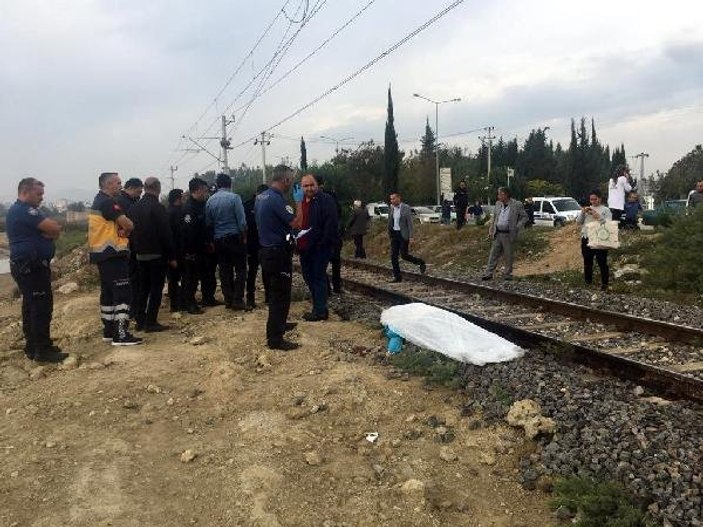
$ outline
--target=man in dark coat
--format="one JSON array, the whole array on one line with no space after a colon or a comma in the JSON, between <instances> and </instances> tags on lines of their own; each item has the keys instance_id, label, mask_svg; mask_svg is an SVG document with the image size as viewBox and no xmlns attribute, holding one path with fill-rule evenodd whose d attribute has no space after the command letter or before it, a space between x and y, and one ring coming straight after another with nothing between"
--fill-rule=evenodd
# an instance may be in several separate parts
<instances>
[{"instance_id":1,"label":"man in dark coat","mask_svg":"<svg viewBox=\"0 0 703 527\"><path fill-rule=\"evenodd\" d=\"M366 258L366 252L363 243L363 239L368 230L368 225L371 218L366 208L362 206L362 201L356 200L353 204L353 211L351 219L346 232L352 237L355 247L355 252L354 257L364 259Z\"/></svg>"},{"instance_id":2,"label":"man in dark coat","mask_svg":"<svg viewBox=\"0 0 703 527\"><path fill-rule=\"evenodd\" d=\"M467 189L466 182L462 180L456 190L453 199L456 212L456 220L457 230L460 230L466 222L466 213L469 201L468 191Z\"/></svg>"},{"instance_id":3,"label":"man in dark coat","mask_svg":"<svg viewBox=\"0 0 703 527\"><path fill-rule=\"evenodd\" d=\"M123 187L115 198L115 200L125 215L128 215L129 211L133 205L139 201L143 191L143 182L138 178L130 178L125 183ZM130 318L134 318L133 308L135 305L136 299L135 295L139 287L138 280L138 268L134 248L130 239L129 246L130 252L128 262L128 269L131 294L130 307Z\"/></svg>"},{"instance_id":4,"label":"man in dark coat","mask_svg":"<svg viewBox=\"0 0 703 527\"><path fill-rule=\"evenodd\" d=\"M183 212L183 189L174 189L169 192L168 199L169 206L168 207L169 223L171 231L177 263L177 266L168 266L167 270L168 288L168 293L171 312L180 311L184 307L183 303L181 283L184 265L182 257L181 240L181 223Z\"/></svg>"},{"instance_id":5,"label":"man in dark coat","mask_svg":"<svg viewBox=\"0 0 703 527\"><path fill-rule=\"evenodd\" d=\"M257 196L268 189L267 185L261 184L256 190L256 194L248 200L244 202L244 207L248 231L247 240L247 265L246 298L247 308L252 309L256 308L255 297L256 277L260 263L259 260L259 237L258 228L256 223L255 204ZM268 274L262 273L262 279L264 287L265 303L269 302Z\"/></svg>"},{"instance_id":6,"label":"man in dark coat","mask_svg":"<svg viewBox=\"0 0 703 527\"><path fill-rule=\"evenodd\" d=\"M206 272L206 257L212 249L212 243L205 222L205 205L208 194L208 186L206 181L195 176L189 183L189 197L183 207L183 213L180 224L182 257L184 262L184 268L182 281L184 308L189 314L199 314L203 312L196 302L195 295L199 281L202 289L203 277Z\"/></svg>"}]
</instances>

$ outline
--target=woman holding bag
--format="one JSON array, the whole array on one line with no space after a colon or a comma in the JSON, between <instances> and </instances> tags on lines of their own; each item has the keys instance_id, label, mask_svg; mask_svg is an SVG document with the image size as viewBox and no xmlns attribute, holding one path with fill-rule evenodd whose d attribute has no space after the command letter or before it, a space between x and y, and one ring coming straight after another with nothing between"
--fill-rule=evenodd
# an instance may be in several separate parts
<instances>
[{"instance_id":1,"label":"woman holding bag","mask_svg":"<svg viewBox=\"0 0 703 527\"><path fill-rule=\"evenodd\" d=\"M586 284L592 284L593 278L593 264L594 256L599 267L601 276L601 288L603 291L607 290L609 281L609 270L607 262L608 249L594 249L589 246L589 224L595 223L604 224L612 219L611 210L602 204L602 193L598 190L592 190L589 195L590 206L583 207L577 218L577 223L582 225L581 234L581 249L584 262L584 276Z\"/></svg>"}]
</instances>

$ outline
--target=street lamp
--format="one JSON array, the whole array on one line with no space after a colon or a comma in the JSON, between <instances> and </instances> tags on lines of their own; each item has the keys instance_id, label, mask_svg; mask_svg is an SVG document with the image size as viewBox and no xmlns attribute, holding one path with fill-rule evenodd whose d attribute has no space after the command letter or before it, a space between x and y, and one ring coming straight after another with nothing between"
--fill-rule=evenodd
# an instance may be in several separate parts
<instances>
[{"instance_id":1,"label":"street lamp","mask_svg":"<svg viewBox=\"0 0 703 527\"><path fill-rule=\"evenodd\" d=\"M347 137L339 139L323 135L318 136L322 139L325 139L334 142L336 146L335 147L335 151L339 153L339 145L341 142L354 139L353 137Z\"/></svg>"},{"instance_id":2,"label":"street lamp","mask_svg":"<svg viewBox=\"0 0 703 527\"><path fill-rule=\"evenodd\" d=\"M437 204L441 206L441 189L439 165L439 150L438 117L438 108L440 104L460 102L462 98L455 98L441 101L437 101L414 92L413 97L423 99L435 105L435 133L436 147L435 145L436 153L436 178L437 200Z\"/></svg>"}]
</instances>

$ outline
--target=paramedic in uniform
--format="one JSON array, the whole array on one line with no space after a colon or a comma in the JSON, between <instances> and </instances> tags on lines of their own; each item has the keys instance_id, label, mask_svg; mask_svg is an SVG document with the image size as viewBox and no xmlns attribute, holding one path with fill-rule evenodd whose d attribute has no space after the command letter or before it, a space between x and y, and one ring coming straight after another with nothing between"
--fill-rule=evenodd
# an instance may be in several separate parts
<instances>
[{"instance_id":1,"label":"paramedic in uniform","mask_svg":"<svg viewBox=\"0 0 703 527\"><path fill-rule=\"evenodd\" d=\"M300 225L303 195L302 189L297 185L294 191L297 213L287 204L284 196L292 186L294 174L292 169L284 165L278 165L274 169L269 188L257 196L255 206L256 223L258 227L260 248L259 257L263 274L269 285L269 298L268 317L266 331L268 348L287 351L298 348L298 344L284 339L285 332L296 325L287 322L291 298L292 274L292 247L288 239L292 228Z\"/></svg>"},{"instance_id":2,"label":"paramedic in uniform","mask_svg":"<svg viewBox=\"0 0 703 527\"><path fill-rule=\"evenodd\" d=\"M111 343L116 346L124 346L142 344L142 339L134 336L128 331L131 294L128 263L129 259L128 237L133 229L133 224L116 200L121 188L121 182L117 173L107 171L99 176L99 191L94 200L89 214L88 239L90 262L97 264L101 286L100 301L101 319L103 323L103 341Z\"/></svg>"}]
</instances>

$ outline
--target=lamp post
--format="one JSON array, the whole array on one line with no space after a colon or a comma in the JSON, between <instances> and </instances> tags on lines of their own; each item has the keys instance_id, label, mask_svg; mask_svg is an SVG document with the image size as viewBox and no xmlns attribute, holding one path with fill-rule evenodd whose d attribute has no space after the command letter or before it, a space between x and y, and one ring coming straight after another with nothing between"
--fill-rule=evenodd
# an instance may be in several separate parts
<instances>
[{"instance_id":1,"label":"lamp post","mask_svg":"<svg viewBox=\"0 0 703 527\"><path fill-rule=\"evenodd\" d=\"M335 143L335 150L338 154L339 150L339 144L345 141L355 139L352 137L347 137L339 139L323 135L318 136L322 139L323 139L331 141Z\"/></svg>"},{"instance_id":2,"label":"lamp post","mask_svg":"<svg viewBox=\"0 0 703 527\"><path fill-rule=\"evenodd\" d=\"M419 98L427 101L435 105L435 139L436 143L435 147L436 167L436 190L437 204L441 206L441 188L439 162L439 150L438 117L438 108L440 104L460 102L462 98L454 98L441 101L437 101L414 92L413 97Z\"/></svg>"}]
</instances>

